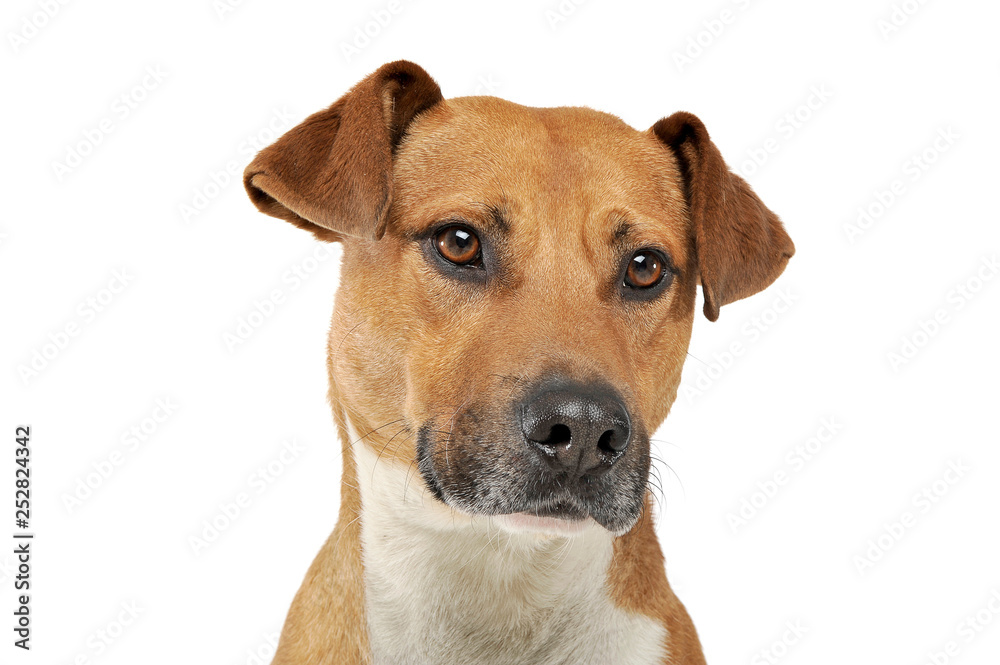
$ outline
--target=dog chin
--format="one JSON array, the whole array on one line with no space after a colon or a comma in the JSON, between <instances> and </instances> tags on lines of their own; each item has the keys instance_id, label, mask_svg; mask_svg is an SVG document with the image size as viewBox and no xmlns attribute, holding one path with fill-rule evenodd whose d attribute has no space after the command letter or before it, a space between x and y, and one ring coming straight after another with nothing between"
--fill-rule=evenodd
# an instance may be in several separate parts
<instances>
[{"instance_id":1,"label":"dog chin","mask_svg":"<svg viewBox=\"0 0 1000 665\"><path fill-rule=\"evenodd\" d=\"M514 513L493 516L493 522L504 530L516 534L533 534L558 537L570 537L579 535L589 530L603 528L591 517L574 519L546 516L540 516L527 513Z\"/></svg>"}]
</instances>

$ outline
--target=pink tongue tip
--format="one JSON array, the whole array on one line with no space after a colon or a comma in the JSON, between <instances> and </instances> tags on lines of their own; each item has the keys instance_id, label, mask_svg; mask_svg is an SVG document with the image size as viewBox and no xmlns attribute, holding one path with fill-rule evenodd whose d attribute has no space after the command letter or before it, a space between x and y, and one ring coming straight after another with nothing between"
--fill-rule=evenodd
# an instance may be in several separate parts
<instances>
[{"instance_id":1,"label":"pink tongue tip","mask_svg":"<svg viewBox=\"0 0 1000 665\"><path fill-rule=\"evenodd\" d=\"M523 513L517 513L500 516L496 519L512 530L519 531L547 533L559 535L566 535L578 533L584 530L591 521L587 519L583 520L568 520L552 517L541 517Z\"/></svg>"}]
</instances>

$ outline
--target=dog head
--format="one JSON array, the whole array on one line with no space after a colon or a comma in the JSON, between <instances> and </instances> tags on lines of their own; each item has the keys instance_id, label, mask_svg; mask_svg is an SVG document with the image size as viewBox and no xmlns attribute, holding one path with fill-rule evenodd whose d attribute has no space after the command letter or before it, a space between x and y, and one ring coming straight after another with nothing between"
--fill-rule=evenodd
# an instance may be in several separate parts
<instances>
[{"instance_id":1,"label":"dog head","mask_svg":"<svg viewBox=\"0 0 1000 665\"><path fill-rule=\"evenodd\" d=\"M528 108L491 97L444 99L437 84L418 66L401 60L382 67L327 109L308 118L258 155L244 175L248 194L260 210L344 245L342 277L329 339L329 365L337 408L385 462L415 466L432 495L460 513L494 516L510 528L556 531L591 519L615 534L629 530L643 510L650 465L650 435L665 418L677 392L693 321L697 284L702 284L705 316L716 321L721 306L762 290L779 275L795 249L780 222L742 179L730 172L699 119L679 112L639 132L613 116L583 108Z\"/></svg>"}]
</instances>

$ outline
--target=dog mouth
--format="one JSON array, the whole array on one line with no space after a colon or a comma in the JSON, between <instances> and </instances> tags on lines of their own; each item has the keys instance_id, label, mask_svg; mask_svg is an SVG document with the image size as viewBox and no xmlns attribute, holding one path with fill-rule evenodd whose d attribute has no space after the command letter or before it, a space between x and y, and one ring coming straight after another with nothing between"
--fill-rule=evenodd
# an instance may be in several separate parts
<instances>
[{"instance_id":1,"label":"dog mouth","mask_svg":"<svg viewBox=\"0 0 1000 665\"><path fill-rule=\"evenodd\" d=\"M567 500L564 500L535 507L521 514L543 519L558 519L566 521L578 521L583 520L589 517L589 512L585 507L580 505L575 502Z\"/></svg>"},{"instance_id":2,"label":"dog mouth","mask_svg":"<svg viewBox=\"0 0 1000 665\"><path fill-rule=\"evenodd\" d=\"M553 535L572 535L597 525L617 535L624 533L638 520L643 509L648 471L648 456L638 457L628 466L623 464L600 477L583 477L575 481L555 473L535 456L527 455L525 444L505 446L474 436L458 445L455 439L437 442L430 428L420 428L417 449L417 467L430 494L449 507L467 515L487 517L506 530L514 532L532 532Z\"/></svg>"},{"instance_id":3,"label":"dog mouth","mask_svg":"<svg viewBox=\"0 0 1000 665\"><path fill-rule=\"evenodd\" d=\"M566 536L580 533L595 522L587 508L577 502L569 499L540 503L525 511L495 516L494 521L506 530L518 533L524 532Z\"/></svg>"},{"instance_id":4,"label":"dog mouth","mask_svg":"<svg viewBox=\"0 0 1000 665\"><path fill-rule=\"evenodd\" d=\"M591 525L597 524L591 517L573 518L568 518L560 516L542 516L530 513L513 513L493 517L495 523L505 530L516 533L534 533L546 535L565 536L571 536L585 531Z\"/></svg>"},{"instance_id":5,"label":"dog mouth","mask_svg":"<svg viewBox=\"0 0 1000 665\"><path fill-rule=\"evenodd\" d=\"M560 523L582 522L591 517L591 513L586 506L569 496L561 498L555 498L545 501L537 501L518 510L507 513L497 513L496 516L503 517L521 516L527 522L534 520L542 521L546 523ZM418 465L428 490L441 502L456 508L464 508L461 506L455 506L453 501L449 501L446 493L439 480L428 455L420 455Z\"/></svg>"},{"instance_id":6,"label":"dog mouth","mask_svg":"<svg viewBox=\"0 0 1000 665\"><path fill-rule=\"evenodd\" d=\"M548 501L537 503L521 511L488 515L496 525L509 532L568 537L581 533L598 523L587 507L579 502L570 498ZM453 505L444 496L439 485L435 484L437 488L435 495L447 505Z\"/></svg>"}]
</instances>

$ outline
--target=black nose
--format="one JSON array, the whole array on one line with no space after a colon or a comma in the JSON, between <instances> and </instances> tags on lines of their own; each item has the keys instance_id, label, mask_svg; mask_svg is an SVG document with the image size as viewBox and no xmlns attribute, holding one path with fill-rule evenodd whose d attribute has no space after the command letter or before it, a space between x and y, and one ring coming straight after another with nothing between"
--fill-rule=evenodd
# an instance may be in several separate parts
<instances>
[{"instance_id":1,"label":"black nose","mask_svg":"<svg viewBox=\"0 0 1000 665\"><path fill-rule=\"evenodd\" d=\"M545 388L529 396L522 405L521 414L522 431L527 441L555 468L578 476L599 474L611 467L628 445L631 433L628 411L619 396L612 389L581 386L564 386Z\"/></svg>"}]
</instances>

